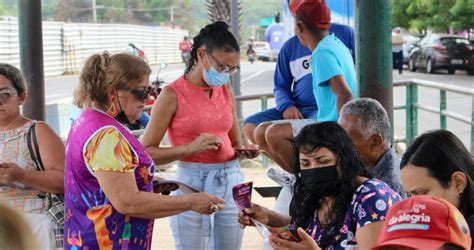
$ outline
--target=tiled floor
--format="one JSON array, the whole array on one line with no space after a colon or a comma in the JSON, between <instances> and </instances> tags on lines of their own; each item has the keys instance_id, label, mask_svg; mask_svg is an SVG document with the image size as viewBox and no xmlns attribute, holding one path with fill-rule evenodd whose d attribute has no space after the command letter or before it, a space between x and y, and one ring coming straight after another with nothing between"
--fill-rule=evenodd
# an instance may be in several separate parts
<instances>
[{"instance_id":1,"label":"tiled floor","mask_svg":"<svg viewBox=\"0 0 474 250\"><path fill-rule=\"evenodd\" d=\"M174 245L169 224L169 219L167 218L155 220L155 224L153 240L152 249L174 249ZM267 168L256 167L258 168L242 168L243 173L244 171L246 181L253 181L255 186L274 186L278 185L268 178L266 174ZM241 249L246 250L258 250L262 249L263 239L255 229L256 228L245 228L243 243ZM253 190L252 198L253 202L273 209L275 202L275 198L263 198ZM174 175L173 169L171 169L159 175L167 179Z\"/></svg>"}]
</instances>

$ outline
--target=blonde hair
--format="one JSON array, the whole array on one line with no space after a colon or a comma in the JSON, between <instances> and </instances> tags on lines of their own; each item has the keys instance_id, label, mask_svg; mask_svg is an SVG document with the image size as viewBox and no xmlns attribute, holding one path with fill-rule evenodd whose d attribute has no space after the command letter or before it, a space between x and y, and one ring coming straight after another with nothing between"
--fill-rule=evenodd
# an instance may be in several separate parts
<instances>
[{"instance_id":1,"label":"blonde hair","mask_svg":"<svg viewBox=\"0 0 474 250\"><path fill-rule=\"evenodd\" d=\"M142 59L136 56L126 53L115 54L111 56L107 51L102 52L104 53L91 55L86 61L83 67L80 77L80 83L74 94L74 103L79 107L89 106L91 102L95 102L104 106L108 105L107 91L110 89L116 89L129 88L137 85L144 77L149 77L151 70L147 63Z\"/></svg>"},{"instance_id":2,"label":"blonde hair","mask_svg":"<svg viewBox=\"0 0 474 250\"><path fill-rule=\"evenodd\" d=\"M21 250L25 250L34 249L38 247L36 240L31 229L26 222L22 215L10 208L3 204L0 204L0 246L4 249Z\"/></svg>"}]
</instances>

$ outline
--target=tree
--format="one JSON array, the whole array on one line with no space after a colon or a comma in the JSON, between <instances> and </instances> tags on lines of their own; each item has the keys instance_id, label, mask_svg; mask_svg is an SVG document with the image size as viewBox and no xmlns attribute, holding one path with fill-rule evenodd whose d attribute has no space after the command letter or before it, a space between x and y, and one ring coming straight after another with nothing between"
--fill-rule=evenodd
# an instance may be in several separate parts
<instances>
[{"instance_id":1,"label":"tree","mask_svg":"<svg viewBox=\"0 0 474 250\"><path fill-rule=\"evenodd\" d=\"M91 1L73 0L58 0L56 7L54 20L58 21L71 22L92 22L92 8Z\"/></svg>"},{"instance_id":2,"label":"tree","mask_svg":"<svg viewBox=\"0 0 474 250\"><path fill-rule=\"evenodd\" d=\"M55 13L57 6L57 1L47 0L43 0L42 3L42 20L51 21L53 21L55 17Z\"/></svg>"},{"instance_id":3,"label":"tree","mask_svg":"<svg viewBox=\"0 0 474 250\"><path fill-rule=\"evenodd\" d=\"M220 21L224 21L229 25L229 29L232 29L231 24L232 26L231 17L231 1L233 0L207 0L206 5L207 7L209 20L212 22ZM242 29L242 1L238 1L238 28L240 32ZM241 42L241 37L239 42L240 44Z\"/></svg>"},{"instance_id":4,"label":"tree","mask_svg":"<svg viewBox=\"0 0 474 250\"><path fill-rule=\"evenodd\" d=\"M16 2L15 2L11 0L0 0L0 16L17 16L17 11Z\"/></svg>"},{"instance_id":5,"label":"tree","mask_svg":"<svg viewBox=\"0 0 474 250\"><path fill-rule=\"evenodd\" d=\"M416 8L415 1L411 0L400 0L396 1L392 1L392 26L395 27L402 27L408 30L411 26L411 22L412 20L417 18L418 14L417 12L412 10L410 12L410 9Z\"/></svg>"},{"instance_id":6,"label":"tree","mask_svg":"<svg viewBox=\"0 0 474 250\"><path fill-rule=\"evenodd\" d=\"M398 26L410 29L416 29L419 33L424 33L428 28L440 32L446 32L451 26L458 30L463 30L474 27L474 0L396 0L392 2L392 22L393 26Z\"/></svg>"},{"instance_id":7,"label":"tree","mask_svg":"<svg viewBox=\"0 0 474 250\"><path fill-rule=\"evenodd\" d=\"M256 35L253 33L259 29L263 37L265 29L259 27L260 21L261 18L274 17L275 13L282 10L282 0L267 0L263 1L247 0L243 0L243 28L241 36L245 42L248 37Z\"/></svg>"},{"instance_id":8,"label":"tree","mask_svg":"<svg viewBox=\"0 0 474 250\"><path fill-rule=\"evenodd\" d=\"M8 15L7 14L7 12L2 3L0 6L0 16Z\"/></svg>"},{"instance_id":9,"label":"tree","mask_svg":"<svg viewBox=\"0 0 474 250\"><path fill-rule=\"evenodd\" d=\"M453 7L457 0L423 0L423 6L426 10L428 14L426 17L426 22L429 27L436 31L442 32L446 32L452 25L453 17L449 10Z\"/></svg>"},{"instance_id":10,"label":"tree","mask_svg":"<svg viewBox=\"0 0 474 250\"><path fill-rule=\"evenodd\" d=\"M457 0L453 7L450 10L451 15L453 16L453 20L452 24L455 29L462 30L466 30L472 28L474 28L474 0Z\"/></svg>"}]
</instances>

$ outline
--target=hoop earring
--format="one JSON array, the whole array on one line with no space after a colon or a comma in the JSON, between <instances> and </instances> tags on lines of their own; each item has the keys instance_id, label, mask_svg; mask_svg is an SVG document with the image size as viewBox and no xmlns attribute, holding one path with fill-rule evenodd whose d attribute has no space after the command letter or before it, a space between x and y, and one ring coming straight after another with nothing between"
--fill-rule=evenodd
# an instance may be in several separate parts
<instances>
[{"instance_id":1,"label":"hoop earring","mask_svg":"<svg viewBox=\"0 0 474 250\"><path fill-rule=\"evenodd\" d=\"M114 117L118 114L118 111L116 109L114 104L112 103L107 110L106 113L111 116Z\"/></svg>"}]
</instances>

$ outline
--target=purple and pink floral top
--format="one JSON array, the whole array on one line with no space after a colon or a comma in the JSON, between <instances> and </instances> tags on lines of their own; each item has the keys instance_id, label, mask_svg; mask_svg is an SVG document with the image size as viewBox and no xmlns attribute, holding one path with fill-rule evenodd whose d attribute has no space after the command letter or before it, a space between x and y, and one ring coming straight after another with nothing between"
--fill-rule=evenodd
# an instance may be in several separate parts
<instances>
[{"instance_id":1,"label":"purple and pink floral top","mask_svg":"<svg viewBox=\"0 0 474 250\"><path fill-rule=\"evenodd\" d=\"M139 218L119 213L115 208L103 191L95 175L95 171L108 171L126 173L134 173L137 186L140 191L152 192L152 179L154 171L154 164L138 140L122 125L105 113L92 109L86 109L74 123L69 134L66 147L65 186L65 213L64 237L65 249L150 249L153 227L153 220Z\"/></svg>"},{"instance_id":2,"label":"purple and pink floral top","mask_svg":"<svg viewBox=\"0 0 474 250\"><path fill-rule=\"evenodd\" d=\"M329 232L330 229L321 227L318 217L316 212L306 232L313 237L321 248L326 249L357 249L356 231L360 228L372 223L385 220L387 212L392 205L401 200L400 195L394 191L385 183L376 179L368 179L363 184L358 187L354 193L353 198L347 210L344 220L343 226L334 233ZM334 235L331 237L328 235Z\"/></svg>"}]
</instances>

